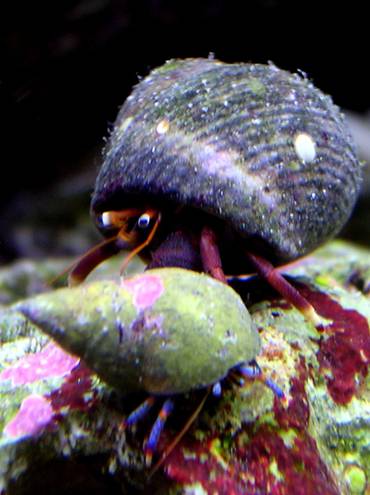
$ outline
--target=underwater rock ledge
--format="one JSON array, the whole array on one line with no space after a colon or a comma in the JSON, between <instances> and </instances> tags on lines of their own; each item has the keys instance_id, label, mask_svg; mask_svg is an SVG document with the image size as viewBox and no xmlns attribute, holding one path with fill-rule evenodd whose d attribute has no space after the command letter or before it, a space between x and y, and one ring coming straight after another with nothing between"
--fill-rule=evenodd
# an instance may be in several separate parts
<instances>
[{"instance_id":1,"label":"underwater rock ledge","mask_svg":"<svg viewBox=\"0 0 370 495\"><path fill-rule=\"evenodd\" d=\"M270 294L252 305L249 310L260 337L262 348L257 360L264 373L283 389L286 399L280 399L259 382L247 382L244 387L225 383L222 397L208 399L195 423L153 476L145 465L142 445L155 415L138 424L135 431L123 431L123 419L139 404L142 397L126 396L108 386L78 358L61 349L13 306L3 307L0 314L1 347L0 352L0 415L2 434L0 441L0 491L12 495L33 493L37 488L58 490L59 495L73 488L91 494L108 487L109 493L169 493L302 494L369 494L370 458L370 412L368 366L370 355L370 320L370 252L336 240L289 269L289 274L323 319L323 326L316 328L283 300ZM193 412L198 395L191 394L188 400L181 399L162 436L154 464ZM71 300L63 310L68 312L77 320ZM55 471L69 476L51 475ZM79 324L86 323L81 316Z\"/></svg>"}]
</instances>

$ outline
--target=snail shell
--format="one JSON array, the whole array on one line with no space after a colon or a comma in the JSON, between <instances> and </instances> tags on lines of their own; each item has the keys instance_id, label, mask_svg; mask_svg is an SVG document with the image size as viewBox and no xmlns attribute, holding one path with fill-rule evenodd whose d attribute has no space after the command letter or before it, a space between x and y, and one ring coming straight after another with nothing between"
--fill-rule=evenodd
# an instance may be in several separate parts
<instances>
[{"instance_id":1,"label":"snail shell","mask_svg":"<svg viewBox=\"0 0 370 495\"><path fill-rule=\"evenodd\" d=\"M119 284L113 281L99 281L72 288L64 288L23 301L15 307L69 352L80 356L102 379L122 392L144 391L151 394L170 394L186 392L212 384L224 378L231 368L254 359L260 351L260 340L247 309L236 292L226 285L206 275L178 268L166 268L146 271Z\"/></svg>"},{"instance_id":2,"label":"snail shell","mask_svg":"<svg viewBox=\"0 0 370 495\"><path fill-rule=\"evenodd\" d=\"M309 252L338 232L350 215L360 189L360 166L342 114L329 97L316 88L304 77L281 70L273 65L245 64L228 64L208 59L171 60L153 71L135 87L120 111L109 143L105 151L105 159L97 179L91 207L94 216L99 216L105 210L128 207L134 204L175 204L201 210L224 221L239 235L250 240L259 239L270 248L273 259L280 262L292 260Z\"/></svg>"}]
</instances>

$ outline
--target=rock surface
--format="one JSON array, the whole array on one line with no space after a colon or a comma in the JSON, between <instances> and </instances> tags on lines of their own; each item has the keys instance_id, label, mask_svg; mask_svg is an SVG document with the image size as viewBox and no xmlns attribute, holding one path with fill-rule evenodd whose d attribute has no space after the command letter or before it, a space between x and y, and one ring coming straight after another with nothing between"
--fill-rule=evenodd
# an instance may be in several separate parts
<instances>
[{"instance_id":1,"label":"rock surface","mask_svg":"<svg viewBox=\"0 0 370 495\"><path fill-rule=\"evenodd\" d=\"M253 279L244 283L250 313L260 335L262 348L257 360L264 373L283 389L286 398L280 399L258 381L248 381L241 387L229 378L224 384L221 398L210 397L193 425L170 454L165 459L161 457L193 412L205 393L201 391L176 398L174 412L161 438L155 463L161 459L162 463L154 474L145 466L142 445L156 414L137 425L135 432L122 429L124 419L141 401L142 397L126 396L109 387L86 367L79 358L66 353L11 306L2 308L0 316L1 345L0 358L0 416L2 431L0 442L0 489L10 495L34 493L37 489L54 490L58 493L98 493L102 488L111 493L236 493L283 495L288 494L369 494L370 458L370 412L368 366L370 357L369 304L370 259L369 252L337 240L285 270L323 319L322 325L316 328L297 311Z\"/></svg>"}]
</instances>

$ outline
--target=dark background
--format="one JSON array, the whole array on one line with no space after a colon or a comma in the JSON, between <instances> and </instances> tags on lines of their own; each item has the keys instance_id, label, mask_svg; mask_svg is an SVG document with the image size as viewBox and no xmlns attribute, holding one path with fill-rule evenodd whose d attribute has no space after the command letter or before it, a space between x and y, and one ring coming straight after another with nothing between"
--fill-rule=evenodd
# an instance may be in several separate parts
<instances>
[{"instance_id":1,"label":"dark background","mask_svg":"<svg viewBox=\"0 0 370 495\"><path fill-rule=\"evenodd\" d=\"M52 203L57 195L55 185L62 183L68 188L90 193L99 160L101 147L120 106L140 76L171 57L207 56L210 52L223 61L273 62L282 68L294 71L302 69L316 85L333 96L335 102L346 109L365 113L370 107L370 78L367 61L369 48L366 3L320 1L246 0L240 2L229 0L51 0L47 2L10 0L2 2L0 17L0 111L2 162L0 188L0 259L9 260L19 255L39 253L19 247L19 237L14 241L13 231L28 216L51 217L61 224L67 219Z\"/></svg>"}]
</instances>

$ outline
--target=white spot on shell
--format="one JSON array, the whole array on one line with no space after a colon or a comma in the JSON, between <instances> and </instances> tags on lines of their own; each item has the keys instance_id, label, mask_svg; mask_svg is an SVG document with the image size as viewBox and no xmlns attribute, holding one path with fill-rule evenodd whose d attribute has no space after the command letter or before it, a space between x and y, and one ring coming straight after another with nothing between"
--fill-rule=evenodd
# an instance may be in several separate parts
<instances>
[{"instance_id":1,"label":"white spot on shell","mask_svg":"<svg viewBox=\"0 0 370 495\"><path fill-rule=\"evenodd\" d=\"M316 145L314 140L309 134L305 133L300 133L295 136L294 141L294 147L297 155L300 160L306 163L312 162L316 157Z\"/></svg>"},{"instance_id":2,"label":"white spot on shell","mask_svg":"<svg viewBox=\"0 0 370 495\"><path fill-rule=\"evenodd\" d=\"M158 123L156 130L157 134L162 135L168 132L170 125L169 121L166 119L164 119Z\"/></svg>"}]
</instances>

